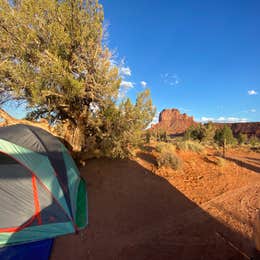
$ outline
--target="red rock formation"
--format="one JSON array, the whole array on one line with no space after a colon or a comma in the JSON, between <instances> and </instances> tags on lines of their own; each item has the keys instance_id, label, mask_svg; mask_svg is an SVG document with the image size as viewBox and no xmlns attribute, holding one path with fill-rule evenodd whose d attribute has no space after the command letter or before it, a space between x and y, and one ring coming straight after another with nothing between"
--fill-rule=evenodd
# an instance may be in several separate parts
<instances>
[{"instance_id":1,"label":"red rock formation","mask_svg":"<svg viewBox=\"0 0 260 260\"><path fill-rule=\"evenodd\" d=\"M259 138L260 138L260 122L247 122L243 123L228 123L225 125L227 125L232 129L233 135L237 136L239 133L246 134L248 137L255 136ZM214 123L214 125L218 127L222 127L224 124L225 123Z\"/></svg>"},{"instance_id":2,"label":"red rock formation","mask_svg":"<svg viewBox=\"0 0 260 260\"><path fill-rule=\"evenodd\" d=\"M190 126L198 126L200 123L195 122L192 116L188 116L186 113L182 114L176 109L164 109L160 114L158 123L151 126L151 130L161 130L166 132L171 135L180 135L184 133ZM256 136L260 139L260 122L249 122L245 123L226 123L232 130L234 135L236 136L240 133L247 134L249 138L251 136ZM217 128L222 127L226 124L222 123L213 123Z\"/></svg>"},{"instance_id":3,"label":"red rock formation","mask_svg":"<svg viewBox=\"0 0 260 260\"><path fill-rule=\"evenodd\" d=\"M191 117L186 114L182 114L176 109L165 109L160 113L159 118L159 122L156 124L152 125L151 130L161 130L165 131L169 134L176 135L183 134L186 130L188 128L191 126L195 126L199 124L194 121L193 117Z\"/></svg>"}]
</instances>

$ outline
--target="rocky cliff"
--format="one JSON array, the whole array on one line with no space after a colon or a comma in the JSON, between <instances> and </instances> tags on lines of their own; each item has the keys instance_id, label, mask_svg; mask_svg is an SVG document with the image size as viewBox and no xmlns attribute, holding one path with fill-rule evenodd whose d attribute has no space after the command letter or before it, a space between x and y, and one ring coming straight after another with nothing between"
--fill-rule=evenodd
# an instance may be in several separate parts
<instances>
[{"instance_id":1,"label":"rocky cliff","mask_svg":"<svg viewBox=\"0 0 260 260\"><path fill-rule=\"evenodd\" d=\"M151 130L162 130L167 132L168 134L173 135L179 135L183 134L186 130L188 128L191 126L196 126L200 124L200 123L194 121L193 117L186 114L181 114L179 110L177 109L165 109L160 113L159 117L159 121L158 123L151 126ZM246 134L249 136L256 136L260 138L260 122L249 122L247 123L228 123L232 130L234 135L236 136L240 133ZM223 123L215 123L213 124L217 127L221 127L225 124Z\"/></svg>"},{"instance_id":2,"label":"rocky cliff","mask_svg":"<svg viewBox=\"0 0 260 260\"><path fill-rule=\"evenodd\" d=\"M240 133L245 134L249 137L254 136L258 136L256 137L260 138L260 122L247 122L245 123L228 123L225 125L228 125L232 130L234 136L236 136ZM222 123L214 123L214 125L218 127L222 127L224 124Z\"/></svg>"},{"instance_id":3,"label":"rocky cliff","mask_svg":"<svg viewBox=\"0 0 260 260\"><path fill-rule=\"evenodd\" d=\"M186 114L181 114L179 110L175 109L165 109L160 113L159 118L159 122L156 124L152 125L151 129L154 130L158 129L165 131L169 134L176 135L183 134L187 128L188 128L193 125L194 126L198 125L199 124L194 121L193 117L189 116Z\"/></svg>"}]
</instances>

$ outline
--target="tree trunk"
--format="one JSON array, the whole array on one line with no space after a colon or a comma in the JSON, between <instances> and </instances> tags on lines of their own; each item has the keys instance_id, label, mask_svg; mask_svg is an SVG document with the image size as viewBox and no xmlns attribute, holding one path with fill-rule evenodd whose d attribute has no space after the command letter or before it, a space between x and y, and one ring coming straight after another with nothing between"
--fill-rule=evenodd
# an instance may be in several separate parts
<instances>
[{"instance_id":1,"label":"tree trunk","mask_svg":"<svg viewBox=\"0 0 260 260\"><path fill-rule=\"evenodd\" d=\"M225 159L226 153L226 140L224 137L223 148L223 156Z\"/></svg>"},{"instance_id":2,"label":"tree trunk","mask_svg":"<svg viewBox=\"0 0 260 260\"><path fill-rule=\"evenodd\" d=\"M67 123L62 126L63 130L64 129L62 137L68 146L70 146L69 149L74 152L81 152L84 145L84 136L79 126L72 125L72 124Z\"/></svg>"},{"instance_id":3,"label":"tree trunk","mask_svg":"<svg viewBox=\"0 0 260 260\"><path fill-rule=\"evenodd\" d=\"M61 130L62 132L58 134L62 141L65 145L71 152L72 157L73 157L78 164L85 165L85 160L88 159L88 152L85 151L86 147L85 136L83 131L81 127L78 125L77 126L69 122L67 122L61 126L62 128Z\"/></svg>"}]
</instances>

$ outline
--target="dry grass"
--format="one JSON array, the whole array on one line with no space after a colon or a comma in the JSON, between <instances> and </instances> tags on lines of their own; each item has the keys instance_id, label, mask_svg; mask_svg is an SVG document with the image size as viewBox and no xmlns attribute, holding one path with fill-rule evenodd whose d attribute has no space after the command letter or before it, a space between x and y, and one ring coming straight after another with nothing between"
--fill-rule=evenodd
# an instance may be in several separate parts
<instances>
[{"instance_id":1,"label":"dry grass","mask_svg":"<svg viewBox=\"0 0 260 260\"><path fill-rule=\"evenodd\" d=\"M160 142L156 144L155 148L157 152L161 153L162 151L166 151L175 152L176 150L176 146L171 143Z\"/></svg>"},{"instance_id":2,"label":"dry grass","mask_svg":"<svg viewBox=\"0 0 260 260\"><path fill-rule=\"evenodd\" d=\"M177 170L181 168L182 166L182 160L175 154L176 149L175 145L174 145L170 143L165 143L161 142L156 145L156 151L158 152L157 159L157 163L159 167L169 167L175 170Z\"/></svg>"},{"instance_id":3,"label":"dry grass","mask_svg":"<svg viewBox=\"0 0 260 260\"><path fill-rule=\"evenodd\" d=\"M164 149L159 155L157 159L158 166L161 167L169 167L175 170L179 170L182 166L182 161L176 154L169 151L165 151Z\"/></svg>"},{"instance_id":4,"label":"dry grass","mask_svg":"<svg viewBox=\"0 0 260 260\"><path fill-rule=\"evenodd\" d=\"M177 149L183 151L190 151L200 153L204 150L204 147L200 144L196 142L192 141L182 141L177 143Z\"/></svg>"}]
</instances>

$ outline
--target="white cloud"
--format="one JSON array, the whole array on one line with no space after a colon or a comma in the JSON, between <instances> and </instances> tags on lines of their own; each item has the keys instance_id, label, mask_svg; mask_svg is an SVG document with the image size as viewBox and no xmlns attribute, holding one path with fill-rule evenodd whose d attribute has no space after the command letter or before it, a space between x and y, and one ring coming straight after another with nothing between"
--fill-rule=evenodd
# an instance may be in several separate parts
<instances>
[{"instance_id":1,"label":"white cloud","mask_svg":"<svg viewBox=\"0 0 260 260\"><path fill-rule=\"evenodd\" d=\"M172 86L176 86L180 84L180 80L178 75L177 74L165 73L163 74L161 74L161 78L162 78L164 84Z\"/></svg>"},{"instance_id":2,"label":"white cloud","mask_svg":"<svg viewBox=\"0 0 260 260\"><path fill-rule=\"evenodd\" d=\"M154 117L152 121L152 124L155 124L159 122L159 117L160 113L158 112L157 112Z\"/></svg>"},{"instance_id":3,"label":"white cloud","mask_svg":"<svg viewBox=\"0 0 260 260\"><path fill-rule=\"evenodd\" d=\"M204 122L214 121L214 118L209 117L211 118L205 117L201 117L201 120L199 121Z\"/></svg>"},{"instance_id":4,"label":"white cloud","mask_svg":"<svg viewBox=\"0 0 260 260\"><path fill-rule=\"evenodd\" d=\"M250 112L255 113L256 111L256 109L252 108L254 109L250 109Z\"/></svg>"},{"instance_id":5,"label":"white cloud","mask_svg":"<svg viewBox=\"0 0 260 260\"><path fill-rule=\"evenodd\" d=\"M220 117L217 119L215 120L220 122L222 121L225 121L225 117Z\"/></svg>"},{"instance_id":6,"label":"white cloud","mask_svg":"<svg viewBox=\"0 0 260 260\"><path fill-rule=\"evenodd\" d=\"M247 122L249 121L245 118L233 117L224 117L222 116L216 119L211 117L207 118L209 117L201 117L201 120L199 120L203 123L209 122L210 121L220 123L232 123Z\"/></svg>"},{"instance_id":7,"label":"white cloud","mask_svg":"<svg viewBox=\"0 0 260 260\"><path fill-rule=\"evenodd\" d=\"M125 98L127 93L129 90L130 89L134 87L135 83L130 81L125 81L123 80L120 85L120 87L118 97L121 99Z\"/></svg>"},{"instance_id":8,"label":"white cloud","mask_svg":"<svg viewBox=\"0 0 260 260\"><path fill-rule=\"evenodd\" d=\"M249 121L245 118L230 117L229 117L225 120L230 123L241 122L245 122Z\"/></svg>"},{"instance_id":9,"label":"white cloud","mask_svg":"<svg viewBox=\"0 0 260 260\"><path fill-rule=\"evenodd\" d=\"M248 90L248 95L258 95L258 92L254 90Z\"/></svg>"},{"instance_id":10,"label":"white cloud","mask_svg":"<svg viewBox=\"0 0 260 260\"><path fill-rule=\"evenodd\" d=\"M154 117L152 121L148 126L147 128L150 128L153 124L157 124L159 121L159 114L161 113L157 112Z\"/></svg>"},{"instance_id":11,"label":"white cloud","mask_svg":"<svg viewBox=\"0 0 260 260\"><path fill-rule=\"evenodd\" d=\"M145 88L147 86L147 82L143 81L140 82L141 86Z\"/></svg>"},{"instance_id":12,"label":"white cloud","mask_svg":"<svg viewBox=\"0 0 260 260\"><path fill-rule=\"evenodd\" d=\"M128 67L121 67L120 70L120 75L123 76L131 76L131 69Z\"/></svg>"},{"instance_id":13,"label":"white cloud","mask_svg":"<svg viewBox=\"0 0 260 260\"><path fill-rule=\"evenodd\" d=\"M129 88L133 88L134 87L134 83L130 81L125 81L123 80L120 85L121 87L129 89Z\"/></svg>"},{"instance_id":14,"label":"white cloud","mask_svg":"<svg viewBox=\"0 0 260 260\"><path fill-rule=\"evenodd\" d=\"M236 117L230 117L226 118L226 121L229 122L233 122L240 121L240 119Z\"/></svg>"}]
</instances>

